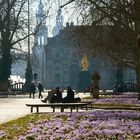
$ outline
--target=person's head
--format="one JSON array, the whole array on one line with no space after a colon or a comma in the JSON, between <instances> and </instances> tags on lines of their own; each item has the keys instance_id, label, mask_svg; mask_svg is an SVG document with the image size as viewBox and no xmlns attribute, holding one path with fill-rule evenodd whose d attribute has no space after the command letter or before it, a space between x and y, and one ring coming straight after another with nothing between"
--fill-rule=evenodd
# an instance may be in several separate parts
<instances>
[{"instance_id":1,"label":"person's head","mask_svg":"<svg viewBox=\"0 0 140 140\"><path fill-rule=\"evenodd\" d=\"M69 87L66 89L71 90L71 86L67 86Z\"/></svg>"},{"instance_id":2,"label":"person's head","mask_svg":"<svg viewBox=\"0 0 140 140\"><path fill-rule=\"evenodd\" d=\"M56 90L59 91L59 87L56 87Z\"/></svg>"}]
</instances>

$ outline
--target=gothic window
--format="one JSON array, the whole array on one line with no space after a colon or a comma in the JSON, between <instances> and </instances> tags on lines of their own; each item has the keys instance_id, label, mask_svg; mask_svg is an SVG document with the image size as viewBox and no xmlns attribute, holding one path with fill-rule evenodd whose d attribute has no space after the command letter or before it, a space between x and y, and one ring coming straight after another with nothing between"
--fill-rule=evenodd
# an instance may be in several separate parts
<instances>
[{"instance_id":1,"label":"gothic window","mask_svg":"<svg viewBox=\"0 0 140 140\"><path fill-rule=\"evenodd\" d=\"M48 50L47 53L47 58L52 58L53 57L52 52Z\"/></svg>"},{"instance_id":2,"label":"gothic window","mask_svg":"<svg viewBox=\"0 0 140 140\"><path fill-rule=\"evenodd\" d=\"M41 44L40 39L40 37L38 37L38 45L40 45Z\"/></svg>"},{"instance_id":3,"label":"gothic window","mask_svg":"<svg viewBox=\"0 0 140 140\"><path fill-rule=\"evenodd\" d=\"M58 62L53 65L53 70L58 72L59 70L59 73L62 69L60 68L62 68L61 63Z\"/></svg>"},{"instance_id":4,"label":"gothic window","mask_svg":"<svg viewBox=\"0 0 140 140\"><path fill-rule=\"evenodd\" d=\"M42 38L42 45L44 45L44 36L42 36L41 40Z\"/></svg>"},{"instance_id":5,"label":"gothic window","mask_svg":"<svg viewBox=\"0 0 140 140\"><path fill-rule=\"evenodd\" d=\"M79 69L78 65L74 64L70 66L70 84L73 88L77 88L79 77Z\"/></svg>"},{"instance_id":6,"label":"gothic window","mask_svg":"<svg viewBox=\"0 0 140 140\"><path fill-rule=\"evenodd\" d=\"M78 53L75 51L73 51L72 54L72 58L78 58Z\"/></svg>"},{"instance_id":7,"label":"gothic window","mask_svg":"<svg viewBox=\"0 0 140 140\"><path fill-rule=\"evenodd\" d=\"M61 57L61 53L60 52L56 52L55 54L55 58L58 59L62 58Z\"/></svg>"},{"instance_id":8,"label":"gothic window","mask_svg":"<svg viewBox=\"0 0 140 140\"><path fill-rule=\"evenodd\" d=\"M61 77L59 73L56 73L54 76L54 83L60 83L61 81L60 77L61 79Z\"/></svg>"},{"instance_id":9,"label":"gothic window","mask_svg":"<svg viewBox=\"0 0 140 140\"><path fill-rule=\"evenodd\" d=\"M60 67L58 66L56 66L55 69L56 71L60 71Z\"/></svg>"}]
</instances>

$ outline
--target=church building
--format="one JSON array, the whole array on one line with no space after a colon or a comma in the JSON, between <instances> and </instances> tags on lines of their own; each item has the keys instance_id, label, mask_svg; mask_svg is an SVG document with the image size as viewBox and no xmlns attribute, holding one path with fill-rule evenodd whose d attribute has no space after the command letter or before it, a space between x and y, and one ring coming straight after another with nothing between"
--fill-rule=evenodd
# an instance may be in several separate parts
<instances>
[{"instance_id":1,"label":"church building","mask_svg":"<svg viewBox=\"0 0 140 140\"><path fill-rule=\"evenodd\" d=\"M33 70L35 74L36 72L38 76L38 80L42 82L45 88L48 89L54 88L58 86L63 89L67 89L67 86L71 86L74 90L78 88L79 79L79 75L82 70L81 63L84 56L86 56L89 64L88 70L91 75L91 77L94 71L98 71L101 77L100 82L100 88L103 89L113 89L115 83L116 69L113 65L114 64L106 64L103 59L98 56L94 57L89 56L83 51L80 52L79 46L84 45L85 40L80 41L78 44L73 37L73 32L80 28L82 29L83 25L76 25L75 26L73 22L67 23L65 27L63 21L62 9L58 7L58 11L57 13L55 26L52 31L53 37L49 37L48 34L48 28L46 24L46 20L42 20L46 18L46 14L44 10L44 6L41 0L38 6L38 10L36 14L36 17L37 25L41 23L40 27L36 26L37 33L35 36L33 51ZM126 69L122 71L123 75L123 80L128 80L134 82L135 78L135 72L132 70L126 70ZM89 29L87 25L87 27L83 27ZM86 48L86 45L82 47Z\"/></svg>"}]
</instances>

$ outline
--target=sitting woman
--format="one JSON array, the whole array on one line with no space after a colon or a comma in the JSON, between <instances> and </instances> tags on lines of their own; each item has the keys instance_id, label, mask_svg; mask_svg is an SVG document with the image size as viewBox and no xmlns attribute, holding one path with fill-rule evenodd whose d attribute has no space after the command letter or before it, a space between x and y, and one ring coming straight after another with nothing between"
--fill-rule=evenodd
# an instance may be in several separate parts
<instances>
[{"instance_id":1,"label":"sitting woman","mask_svg":"<svg viewBox=\"0 0 140 140\"><path fill-rule=\"evenodd\" d=\"M63 98L62 102L65 103L79 102L82 100L79 98L74 98L74 92L71 88L70 85L67 90L67 96L64 98Z\"/></svg>"}]
</instances>

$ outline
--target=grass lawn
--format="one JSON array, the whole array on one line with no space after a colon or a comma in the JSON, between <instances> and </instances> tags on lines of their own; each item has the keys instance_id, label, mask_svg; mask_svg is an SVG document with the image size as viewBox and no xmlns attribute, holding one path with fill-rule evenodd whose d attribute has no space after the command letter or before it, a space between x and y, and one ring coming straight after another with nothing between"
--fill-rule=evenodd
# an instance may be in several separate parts
<instances>
[{"instance_id":1,"label":"grass lawn","mask_svg":"<svg viewBox=\"0 0 140 140\"><path fill-rule=\"evenodd\" d=\"M140 138L140 112L132 111L111 111L95 110L91 110L93 111L84 112L62 113L57 113L35 114L31 114L21 118L0 125L0 140L139 140Z\"/></svg>"},{"instance_id":2,"label":"grass lawn","mask_svg":"<svg viewBox=\"0 0 140 140\"><path fill-rule=\"evenodd\" d=\"M140 111L136 111L132 110L131 111L121 110L93 110L95 109L87 111L81 112L64 113L58 112L54 113L34 114L27 115L23 117L0 125L0 140L140 140ZM109 108L109 107L116 108L121 108L125 109L135 107L140 107L140 101L137 100L137 98L127 98L121 97L113 98L109 98L105 98L95 99L85 99L93 102L93 107L100 107L100 108L104 107ZM129 97L126 94L125 97Z\"/></svg>"}]
</instances>

